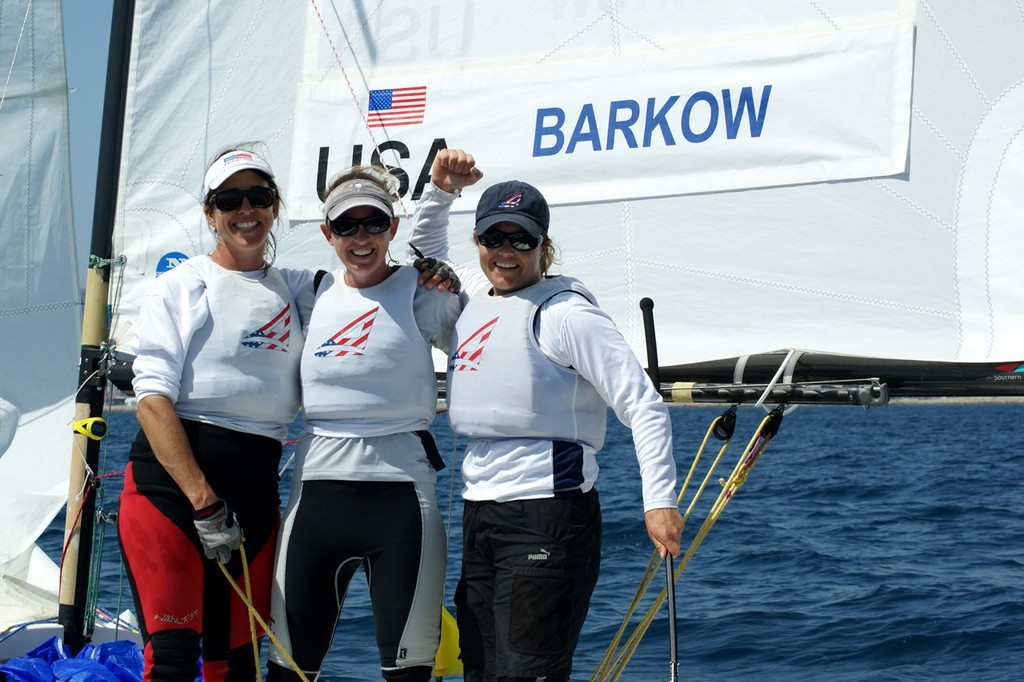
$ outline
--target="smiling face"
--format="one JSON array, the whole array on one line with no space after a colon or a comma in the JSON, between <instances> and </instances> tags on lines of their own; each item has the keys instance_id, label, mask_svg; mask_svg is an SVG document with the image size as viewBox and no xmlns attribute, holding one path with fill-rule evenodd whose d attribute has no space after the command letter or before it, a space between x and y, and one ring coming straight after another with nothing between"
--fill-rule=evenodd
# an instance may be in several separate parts
<instances>
[{"instance_id":1,"label":"smiling face","mask_svg":"<svg viewBox=\"0 0 1024 682\"><path fill-rule=\"evenodd\" d=\"M526 251L515 250L507 239L500 246L493 248L486 247L477 240L478 249L481 269L492 285L494 295L505 295L539 282L542 276L541 258L542 246ZM502 222L490 228L508 234L522 232L523 228L511 222Z\"/></svg>"},{"instance_id":2,"label":"smiling face","mask_svg":"<svg viewBox=\"0 0 1024 682\"><path fill-rule=\"evenodd\" d=\"M244 199L236 211L222 211L211 203L204 206L208 223L217 232L218 242L211 256L215 262L227 269L242 271L258 270L264 266L264 258L267 240L278 214L278 199L274 201L273 205L265 208L253 208L248 199ZM235 189L243 190L253 187L271 187L270 183L260 174L252 170L243 170L232 175L217 188L214 193Z\"/></svg>"},{"instance_id":3,"label":"smiling face","mask_svg":"<svg viewBox=\"0 0 1024 682\"><path fill-rule=\"evenodd\" d=\"M388 247L398 230L398 220L396 216L391 222L389 229L379 234L369 234L364 227L360 227L353 236L341 236L334 234L326 224L321 224L321 230L346 268L345 281L350 287L365 288L378 284L388 277L390 270L387 260ZM340 217L347 220L357 220L382 215L380 210L371 206L357 206L344 212Z\"/></svg>"}]
</instances>

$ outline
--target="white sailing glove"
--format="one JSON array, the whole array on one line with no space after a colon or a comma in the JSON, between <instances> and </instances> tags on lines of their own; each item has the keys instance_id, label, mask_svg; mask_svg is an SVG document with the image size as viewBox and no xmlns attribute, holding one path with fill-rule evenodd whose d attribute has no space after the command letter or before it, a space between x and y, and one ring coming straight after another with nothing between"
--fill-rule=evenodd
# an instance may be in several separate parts
<instances>
[{"instance_id":1,"label":"white sailing glove","mask_svg":"<svg viewBox=\"0 0 1024 682\"><path fill-rule=\"evenodd\" d=\"M207 558L216 560L223 564L229 563L232 552L240 547L242 540L242 532L236 516L230 509L224 500L220 500L208 506L194 511L194 523Z\"/></svg>"}]
</instances>

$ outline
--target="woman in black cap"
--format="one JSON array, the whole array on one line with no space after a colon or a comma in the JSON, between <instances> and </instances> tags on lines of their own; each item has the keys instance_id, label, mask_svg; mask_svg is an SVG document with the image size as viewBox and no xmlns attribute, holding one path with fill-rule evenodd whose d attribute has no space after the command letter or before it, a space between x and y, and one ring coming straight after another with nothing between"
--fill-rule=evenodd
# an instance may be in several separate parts
<instances>
[{"instance_id":1,"label":"woman in black cap","mask_svg":"<svg viewBox=\"0 0 1024 682\"><path fill-rule=\"evenodd\" d=\"M268 615L274 551L279 517L278 468L287 427L299 409L298 367L303 340L293 292L309 288L310 273L274 268L272 232L282 201L270 165L248 146L236 146L218 154L205 175L202 205L205 219L218 240L211 254L192 257L158 278L142 302L135 345L134 387L141 430L132 446L120 502L119 539L141 619L146 680L195 680L201 653L203 680L253 679L256 674L248 612L221 573L217 561L241 582L242 564L238 549L244 545L254 604L264 618Z\"/></svg>"},{"instance_id":2,"label":"woman in black cap","mask_svg":"<svg viewBox=\"0 0 1024 682\"><path fill-rule=\"evenodd\" d=\"M482 274L455 267L469 301L456 326L448 366L449 418L454 432L470 438L462 464L464 509L462 573L455 597L465 680L566 680L599 571L601 536L596 453L603 446L607 406L632 430L641 473L646 527L658 552L678 556L683 522L676 505L676 471L672 454L670 421L660 396L614 324L578 279L546 274L554 261L548 204L537 188L519 180L489 186L478 202L474 235ZM423 193L414 222L413 245L438 259L447 257L447 213L458 190L476 181L462 172L459 152L441 151L434 163L431 185Z\"/></svg>"}]
</instances>

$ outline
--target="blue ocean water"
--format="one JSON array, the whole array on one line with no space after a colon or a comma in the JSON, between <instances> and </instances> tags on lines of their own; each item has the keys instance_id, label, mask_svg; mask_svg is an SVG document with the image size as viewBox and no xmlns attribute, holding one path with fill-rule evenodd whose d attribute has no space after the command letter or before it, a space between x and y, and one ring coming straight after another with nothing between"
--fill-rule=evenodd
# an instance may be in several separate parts
<instances>
[{"instance_id":1,"label":"blue ocean water","mask_svg":"<svg viewBox=\"0 0 1024 682\"><path fill-rule=\"evenodd\" d=\"M895 404L881 408L801 407L785 417L781 429L688 564L676 588L680 680L1017 680L1024 672L1024 452L1019 443L1024 404ZM589 679L632 599L651 552L642 521L638 473L628 431L611 418L599 482L605 526L602 574L575 659L573 679ZM331 680L379 680L365 582L354 580L324 673ZM439 500L451 515L448 604L457 579L461 508L458 499L457 456L443 415L433 429L450 466L438 477ZM664 607L621 676L625 681L669 679L668 619ZM680 482L711 421L722 411L717 407L672 408ZM101 604L112 610L128 607L112 525L106 533ZM119 471L137 426L132 413L113 413L105 457L108 471ZM756 407L740 408L737 433L713 480L726 477L764 413ZM691 541L720 486L713 481L687 525L683 545ZM120 478L105 479L101 503L106 512L116 511ZM58 556L63 523L60 517L42 541L51 556ZM647 601L665 584L663 569L654 581ZM702 461L710 462L720 445L712 440Z\"/></svg>"}]
</instances>

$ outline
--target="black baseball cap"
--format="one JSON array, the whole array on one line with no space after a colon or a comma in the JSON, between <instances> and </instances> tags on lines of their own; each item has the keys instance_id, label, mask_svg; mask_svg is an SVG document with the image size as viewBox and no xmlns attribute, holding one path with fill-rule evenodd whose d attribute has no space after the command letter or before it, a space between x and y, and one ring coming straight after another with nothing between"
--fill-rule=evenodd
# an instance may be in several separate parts
<instances>
[{"instance_id":1,"label":"black baseball cap","mask_svg":"<svg viewBox=\"0 0 1024 682\"><path fill-rule=\"evenodd\" d=\"M550 219L548 203L538 189L525 182L514 180L493 185L485 190L478 203L476 211L476 219L475 234L481 234L491 227L502 222L511 222L520 226L536 238L547 235Z\"/></svg>"}]
</instances>

